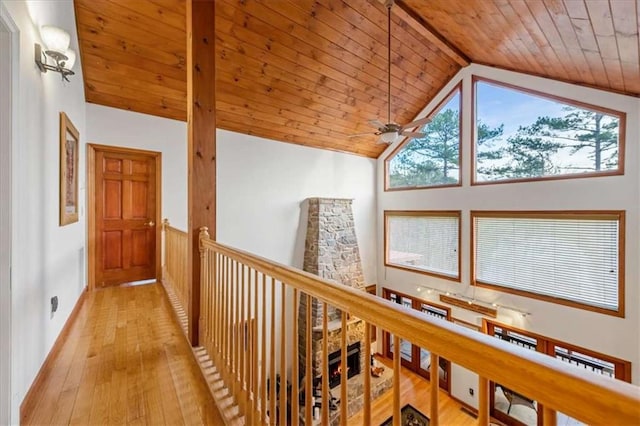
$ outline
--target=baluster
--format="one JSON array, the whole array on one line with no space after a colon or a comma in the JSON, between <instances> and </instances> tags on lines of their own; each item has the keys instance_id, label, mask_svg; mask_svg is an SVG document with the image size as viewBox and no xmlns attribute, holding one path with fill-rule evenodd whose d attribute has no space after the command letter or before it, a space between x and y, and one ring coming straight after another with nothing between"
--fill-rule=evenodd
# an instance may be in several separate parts
<instances>
[{"instance_id":1,"label":"baluster","mask_svg":"<svg viewBox=\"0 0 640 426\"><path fill-rule=\"evenodd\" d=\"M228 383L227 378L227 362L228 364L227 351L228 346L227 341L228 332L226 319L227 307L227 298L229 279L230 265L232 261L228 256L225 262L225 267L224 278L222 288L222 302L221 311L222 319L221 317L222 329L222 361L221 368L225 384Z\"/></svg>"},{"instance_id":2,"label":"baluster","mask_svg":"<svg viewBox=\"0 0 640 426\"><path fill-rule=\"evenodd\" d=\"M247 320L246 324L248 337L247 342L248 352L246 358L246 384L247 390L246 394L247 420L248 421L244 423L248 425L253 425L255 408L253 404L252 394L253 390L253 354L254 350L253 345L253 332L252 319L253 317L251 300L253 292L251 283L252 277L251 268L249 268L247 275L248 282L247 283L248 290L247 303Z\"/></svg>"},{"instance_id":3,"label":"baluster","mask_svg":"<svg viewBox=\"0 0 640 426\"><path fill-rule=\"evenodd\" d=\"M269 425L276 425L276 382L275 378L276 366L276 346L275 337L276 333L275 318L276 305L275 294L276 293L275 286L275 278L271 277L271 295L270 299L271 303L270 332L270 368L269 375L270 379L269 384L270 384L269 395Z\"/></svg>"},{"instance_id":4,"label":"baluster","mask_svg":"<svg viewBox=\"0 0 640 426\"><path fill-rule=\"evenodd\" d=\"M213 272L209 280L209 286L208 305L209 305L207 318L209 335L206 344L207 353L213 361L213 347L215 343L215 325L213 316L215 312L215 284L217 279L218 269L218 256L216 251L209 250L208 256L213 265Z\"/></svg>"},{"instance_id":5,"label":"baluster","mask_svg":"<svg viewBox=\"0 0 640 426\"><path fill-rule=\"evenodd\" d=\"M545 405L541 408L543 408L542 418L543 422L543 426L556 426L557 424L557 412L553 409Z\"/></svg>"},{"instance_id":6,"label":"baluster","mask_svg":"<svg viewBox=\"0 0 640 426\"><path fill-rule=\"evenodd\" d=\"M298 290L293 287L292 304L292 368L292 382L291 405L291 424L299 424L299 350L298 346L299 342L298 337L298 320L297 316L298 298Z\"/></svg>"},{"instance_id":7,"label":"baluster","mask_svg":"<svg viewBox=\"0 0 640 426\"><path fill-rule=\"evenodd\" d=\"M242 391L242 398L240 398L240 405L245 416L245 421L248 417L248 413L247 396L249 392L249 386L247 380L247 353L249 350L249 342L246 307L247 303L246 278L247 277L246 272L247 268L245 265L241 265L240 274L240 296L241 300L240 305L240 345L240 388Z\"/></svg>"},{"instance_id":8,"label":"baluster","mask_svg":"<svg viewBox=\"0 0 640 426\"><path fill-rule=\"evenodd\" d=\"M431 403L430 412L430 426L438 426L439 422L439 400L439 357L436 353L430 352L430 405Z\"/></svg>"},{"instance_id":9,"label":"baluster","mask_svg":"<svg viewBox=\"0 0 640 426\"><path fill-rule=\"evenodd\" d=\"M287 424L286 415L287 391L286 368L286 290L285 283L281 281L281 299L280 338L281 338L280 345L280 374L279 397L279 424L283 426Z\"/></svg>"},{"instance_id":10,"label":"baluster","mask_svg":"<svg viewBox=\"0 0 640 426\"><path fill-rule=\"evenodd\" d=\"M329 408L330 404L329 383L328 349L328 306L326 302L323 302L323 311L322 334L323 332L321 367L322 365L322 424L326 426L329 422Z\"/></svg>"},{"instance_id":11,"label":"baluster","mask_svg":"<svg viewBox=\"0 0 640 426\"><path fill-rule=\"evenodd\" d=\"M220 345L221 333L220 308L221 301L220 300L220 294L221 282L223 278L224 274L224 258L222 254L218 253L218 263L219 267L218 276L215 282L215 309L214 313L215 317L215 336L214 351L213 356L218 367L220 366L218 354L219 349Z\"/></svg>"},{"instance_id":12,"label":"baluster","mask_svg":"<svg viewBox=\"0 0 640 426\"><path fill-rule=\"evenodd\" d=\"M241 302L240 293L240 271L241 265L239 261L236 265L236 270L235 275L236 275L234 303L234 340L235 342L233 351L234 351L233 360L234 358L233 377L233 381L235 384L234 388L235 390L234 397L236 401L241 393L240 364L240 354L242 346L240 319L239 311Z\"/></svg>"},{"instance_id":13,"label":"baluster","mask_svg":"<svg viewBox=\"0 0 640 426\"><path fill-rule=\"evenodd\" d=\"M489 409L489 380L484 377L479 377L479 384L478 421L478 426L488 426L490 418Z\"/></svg>"},{"instance_id":14,"label":"baluster","mask_svg":"<svg viewBox=\"0 0 640 426\"><path fill-rule=\"evenodd\" d=\"M258 271L254 269L253 272L253 297L249 300L253 300L253 312L251 316L251 390L253 415L253 424L257 423L260 418L258 410L258 328Z\"/></svg>"},{"instance_id":15,"label":"baluster","mask_svg":"<svg viewBox=\"0 0 640 426\"><path fill-rule=\"evenodd\" d=\"M258 397L259 397L258 378L259 373L258 366L259 351L258 344L258 324L259 296L258 292L259 288L258 279L258 271L254 269L254 294L253 298L254 302L252 336L252 362L253 360L252 377L253 411L254 411L253 422L252 424L257 424L260 420L260 413Z\"/></svg>"},{"instance_id":16,"label":"baluster","mask_svg":"<svg viewBox=\"0 0 640 426\"><path fill-rule=\"evenodd\" d=\"M232 314L233 316L232 308L233 284L235 280L235 270L238 262L230 258L229 266L228 279L225 291L225 305L224 309L225 315L226 344L225 357L227 360L225 366L228 373L227 376L229 381L233 382L233 366L232 368L233 361L232 357L233 351L233 327Z\"/></svg>"},{"instance_id":17,"label":"baluster","mask_svg":"<svg viewBox=\"0 0 640 426\"><path fill-rule=\"evenodd\" d=\"M400 426L401 415L400 406L400 385L401 363L401 358L400 339L397 335L393 335L393 349L394 347L393 356L393 412L393 426Z\"/></svg>"},{"instance_id":18,"label":"baluster","mask_svg":"<svg viewBox=\"0 0 640 426\"><path fill-rule=\"evenodd\" d=\"M313 406L312 404L313 392L313 387L312 366L313 362L312 345L312 297L308 294L306 294L306 327L305 338L306 348L305 383L305 425L312 425Z\"/></svg>"},{"instance_id":19,"label":"baluster","mask_svg":"<svg viewBox=\"0 0 640 426\"><path fill-rule=\"evenodd\" d=\"M223 298L224 286L226 279L228 257L222 255L221 260L221 276L218 285L217 299L218 303L217 321L218 333L217 353L218 359L218 365L221 369L221 374L224 374L222 362L223 360L222 356L224 343L224 339L223 310L224 299Z\"/></svg>"},{"instance_id":20,"label":"baluster","mask_svg":"<svg viewBox=\"0 0 640 426\"><path fill-rule=\"evenodd\" d=\"M263 273L261 286L262 295L262 299L261 322L262 322L260 343L261 353L261 386L260 384L261 394L260 406L261 414L261 423L264 424L267 422L267 411L266 407L267 399L267 394L266 375L267 371L266 364L267 366L266 353L266 312L266 275Z\"/></svg>"},{"instance_id":21,"label":"baluster","mask_svg":"<svg viewBox=\"0 0 640 426\"><path fill-rule=\"evenodd\" d=\"M201 298L201 313L203 320L201 318L200 324L201 334L205 343L208 339L209 329L209 323L208 319L209 309L208 303L211 284L211 271L212 267L210 260L209 251L202 245L202 235L201 233L200 250L200 256L202 268L201 277L201 282L204 286L204 298Z\"/></svg>"},{"instance_id":22,"label":"baluster","mask_svg":"<svg viewBox=\"0 0 640 426\"><path fill-rule=\"evenodd\" d=\"M364 324L365 330L364 341L365 339L364 352L364 369L362 373L364 374L364 389L363 398L364 403L363 410L363 425L371 425L371 348L371 327L369 323L365 322Z\"/></svg>"},{"instance_id":23,"label":"baluster","mask_svg":"<svg viewBox=\"0 0 640 426\"><path fill-rule=\"evenodd\" d=\"M347 315L346 311L341 311L341 362L341 370L340 374L341 378L341 398L340 402L341 414L341 425L346 426L347 424L348 409L347 386L348 371L347 358Z\"/></svg>"}]
</instances>

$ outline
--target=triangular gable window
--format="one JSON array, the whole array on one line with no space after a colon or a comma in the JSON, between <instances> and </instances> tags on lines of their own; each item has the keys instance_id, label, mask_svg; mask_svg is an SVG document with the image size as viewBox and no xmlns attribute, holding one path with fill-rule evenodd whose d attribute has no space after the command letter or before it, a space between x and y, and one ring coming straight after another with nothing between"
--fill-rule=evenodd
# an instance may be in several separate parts
<instances>
[{"instance_id":1,"label":"triangular gable window","mask_svg":"<svg viewBox=\"0 0 640 426\"><path fill-rule=\"evenodd\" d=\"M406 140L387 160L387 172L386 183L387 189L397 189L423 187L457 186L461 184L460 170L461 102L461 88L459 84L431 114L433 120L416 131L426 134L424 137Z\"/></svg>"}]
</instances>

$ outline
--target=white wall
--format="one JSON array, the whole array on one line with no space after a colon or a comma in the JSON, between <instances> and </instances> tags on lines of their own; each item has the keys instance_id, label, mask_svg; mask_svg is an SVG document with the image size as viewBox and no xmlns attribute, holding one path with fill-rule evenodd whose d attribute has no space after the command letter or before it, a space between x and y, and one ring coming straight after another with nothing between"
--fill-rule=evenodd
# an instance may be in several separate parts
<instances>
[{"instance_id":1,"label":"white wall","mask_svg":"<svg viewBox=\"0 0 640 426\"><path fill-rule=\"evenodd\" d=\"M417 286L422 285L472 296L469 262L470 238L469 210L565 210L593 209L626 210L626 319L563 306L485 289L478 288L475 295L478 299L519 308L533 314L525 318L516 313L502 310L498 320L545 335L627 360L633 363L633 383L640 384L639 286L640 272L638 260L640 253L637 240L639 230L640 149L639 99L473 64L460 72L425 109L429 112L462 78L463 82L463 124L462 145L463 187L384 192L384 160L394 147L390 147L378 160L378 254L383 260L383 210L462 210L462 282L458 283L392 268L385 268L381 259L378 271L380 285L436 301L438 296L417 292ZM574 179L539 182L470 186L471 138L469 131L471 120L471 74L498 80L627 113L625 172L623 176ZM460 370L455 365L452 374L452 395L475 406L477 393L472 398L468 393L469 386L477 390L477 376ZM454 307L452 316L476 323L479 319L477 315Z\"/></svg>"},{"instance_id":2,"label":"white wall","mask_svg":"<svg viewBox=\"0 0 640 426\"><path fill-rule=\"evenodd\" d=\"M59 112L64 110L79 131L81 140L79 205L84 206L84 143L86 135L84 98L81 67L79 61L74 68L75 74L70 83L62 84L59 74L51 73L41 74L34 62L34 42L41 42L38 28L44 24L52 24L68 30L72 37L71 47L78 52L73 4L71 0L58 1L2 1L19 30L19 68L17 89L18 101L16 137L13 142L13 176L12 301L12 367L11 388L12 392L11 415L12 423L17 423L19 418L19 406L76 302L86 283L84 269L85 225L84 210L80 211L79 222L59 227ZM52 318L50 314L50 299L53 295L59 297L58 311Z\"/></svg>"},{"instance_id":3,"label":"white wall","mask_svg":"<svg viewBox=\"0 0 640 426\"><path fill-rule=\"evenodd\" d=\"M306 230L306 212L302 210L302 202L309 197L352 198L356 232L361 254L366 283L376 283L375 194L375 160L357 156L295 145L219 130L217 139L218 149L218 179L217 236L219 241L301 269L304 250L304 241Z\"/></svg>"},{"instance_id":4,"label":"white wall","mask_svg":"<svg viewBox=\"0 0 640 426\"><path fill-rule=\"evenodd\" d=\"M95 144L125 147L162 152L162 217L169 219L172 226L185 230L187 226L187 144L186 122L179 121L123 110L92 104L86 104L87 124L87 142Z\"/></svg>"}]
</instances>

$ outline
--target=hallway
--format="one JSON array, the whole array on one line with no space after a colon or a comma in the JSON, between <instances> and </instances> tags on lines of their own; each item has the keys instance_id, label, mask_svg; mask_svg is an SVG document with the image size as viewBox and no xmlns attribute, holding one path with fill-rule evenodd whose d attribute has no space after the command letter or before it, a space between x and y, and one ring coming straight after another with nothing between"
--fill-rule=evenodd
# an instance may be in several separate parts
<instances>
[{"instance_id":1,"label":"hallway","mask_svg":"<svg viewBox=\"0 0 640 426\"><path fill-rule=\"evenodd\" d=\"M42 387L34 392L33 408L26 410L22 423L27 425L64 424L223 424L219 414L181 330L172 317L171 309L159 284L132 287L110 288L89 293L61 349L43 373Z\"/></svg>"}]
</instances>

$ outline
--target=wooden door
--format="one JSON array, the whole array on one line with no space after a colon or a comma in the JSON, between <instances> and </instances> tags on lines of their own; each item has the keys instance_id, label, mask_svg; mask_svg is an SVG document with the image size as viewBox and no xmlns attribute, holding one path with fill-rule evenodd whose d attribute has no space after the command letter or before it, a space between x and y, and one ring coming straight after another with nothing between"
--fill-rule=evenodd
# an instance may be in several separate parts
<instances>
[{"instance_id":1,"label":"wooden door","mask_svg":"<svg viewBox=\"0 0 640 426\"><path fill-rule=\"evenodd\" d=\"M158 178L159 164L159 153L155 153L117 148L110 150L105 147L95 148L94 182L95 198L95 287L102 287L116 285L123 283L156 278L158 258L156 251L159 239L159 215L157 189L160 182Z\"/></svg>"}]
</instances>

